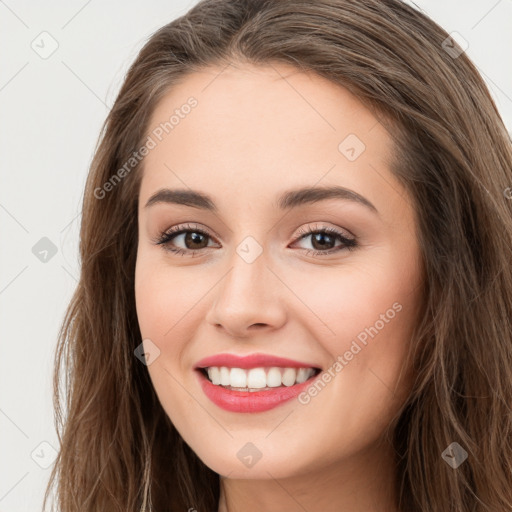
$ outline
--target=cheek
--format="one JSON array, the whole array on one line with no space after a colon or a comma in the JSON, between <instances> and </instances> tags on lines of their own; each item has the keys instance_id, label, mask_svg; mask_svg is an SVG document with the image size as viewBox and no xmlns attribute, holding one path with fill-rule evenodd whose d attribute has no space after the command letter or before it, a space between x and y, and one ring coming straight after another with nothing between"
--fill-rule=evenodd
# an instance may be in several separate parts
<instances>
[{"instance_id":1,"label":"cheek","mask_svg":"<svg viewBox=\"0 0 512 512\"><path fill-rule=\"evenodd\" d=\"M187 311L190 312L194 297L187 293L186 284L175 281L180 272L170 272L157 263L141 256L137 261L135 276L135 295L137 316L145 351L160 351L147 368L152 384L160 402L175 426L184 428L181 422L195 406L194 402L184 390L181 365L183 352L190 334L190 327L187 323Z\"/></svg>"},{"instance_id":2,"label":"cheek","mask_svg":"<svg viewBox=\"0 0 512 512\"><path fill-rule=\"evenodd\" d=\"M214 284L205 273L201 279L193 266L178 268L172 267L163 260L141 254L137 261L135 276L135 296L137 316L142 338L151 340L158 348L162 357L147 368L152 376L158 371L164 368L174 375L177 371L188 372L193 361L188 354L187 349L199 322L204 319L207 312L205 308L206 303L205 298Z\"/></svg>"},{"instance_id":3,"label":"cheek","mask_svg":"<svg viewBox=\"0 0 512 512\"><path fill-rule=\"evenodd\" d=\"M161 342L171 337L175 324L190 308L189 304L194 298L194 281L183 277L184 272L167 267L143 252L138 255L135 274L135 295L137 315L141 332L143 337L153 337Z\"/></svg>"},{"instance_id":4,"label":"cheek","mask_svg":"<svg viewBox=\"0 0 512 512\"><path fill-rule=\"evenodd\" d=\"M339 390L340 404L347 400L343 395L349 389L358 389L358 410L373 415L374 421L379 414L386 416L385 405L390 406L394 398L398 398L399 391L407 392L408 387L407 376L400 374L405 370L403 362L409 348L413 330L418 319L420 269L412 254L407 264L399 260L396 253L383 251L366 263L358 262L357 268L342 268L338 271L331 269L330 280L315 279L310 275L302 281L300 294L309 290L308 305L315 314L316 336L333 360L341 363L331 370L337 376L343 374L341 378L335 378L333 389ZM401 376L405 379L398 390L397 385ZM323 326L319 326L318 317Z\"/></svg>"},{"instance_id":5,"label":"cheek","mask_svg":"<svg viewBox=\"0 0 512 512\"><path fill-rule=\"evenodd\" d=\"M318 391L301 398L309 417L325 418L317 430L325 441L319 449L326 450L325 457L334 459L347 449L357 450L378 437L398 410L406 396L410 385L406 374L402 375L404 358L409 347L411 336L416 320L416 295L410 292L414 286L413 275L405 275L403 267L382 265L364 271L340 272L338 280L334 276L329 286L317 286L311 308L320 312L321 320L330 328L320 335L320 328L316 329L317 339L331 355L333 364L326 370L325 386L318 386ZM343 426L342 431L336 430L336 426ZM339 450L331 448L339 443Z\"/></svg>"},{"instance_id":6,"label":"cheek","mask_svg":"<svg viewBox=\"0 0 512 512\"><path fill-rule=\"evenodd\" d=\"M332 356L345 348L343 341L351 340L358 337L364 343L365 337L371 339L368 330L374 333L376 328L382 339L385 332L396 334L391 338L397 338L396 333L415 321L418 295L418 270L415 265L406 266L394 260L393 255L382 252L378 257L372 257L372 261L360 263L352 267L344 266L337 269L330 268L328 278L324 275L309 273L304 275L299 279L290 275L289 279L294 279L294 289L299 297L304 297L308 307L314 314L319 326L318 319L324 327L315 329L318 334L322 331L326 333L324 340L333 340L328 342Z\"/></svg>"},{"instance_id":7,"label":"cheek","mask_svg":"<svg viewBox=\"0 0 512 512\"><path fill-rule=\"evenodd\" d=\"M137 315L141 332L143 338L161 338L170 327L169 323L170 315L166 319L165 311L171 312L174 305L171 301L176 300L176 293L170 293L170 289L162 281L159 273L149 271L148 272L143 263L137 266L135 282L135 295Z\"/></svg>"}]
</instances>

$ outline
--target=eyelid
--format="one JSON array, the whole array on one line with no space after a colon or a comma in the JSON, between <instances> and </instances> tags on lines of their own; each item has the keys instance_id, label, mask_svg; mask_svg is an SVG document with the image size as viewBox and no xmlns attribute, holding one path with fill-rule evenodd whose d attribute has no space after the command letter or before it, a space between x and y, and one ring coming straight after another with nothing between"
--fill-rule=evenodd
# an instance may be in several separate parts
<instances>
[{"instance_id":1,"label":"eyelid","mask_svg":"<svg viewBox=\"0 0 512 512\"><path fill-rule=\"evenodd\" d=\"M329 232L330 231L335 232L343 236L348 239L355 239L356 237L355 235L345 228L328 226L328 225L317 222L312 228L311 224L304 228L304 227L299 228L298 235L303 235L308 234L315 233L319 231L325 231Z\"/></svg>"},{"instance_id":2,"label":"eyelid","mask_svg":"<svg viewBox=\"0 0 512 512\"><path fill-rule=\"evenodd\" d=\"M197 224L193 223L185 223L183 224L179 224L167 229L154 237L151 237L151 241L156 244L162 243L161 240L165 237L169 235L177 236L190 231L195 232L203 233L211 238L220 238L212 230L202 227Z\"/></svg>"}]
</instances>

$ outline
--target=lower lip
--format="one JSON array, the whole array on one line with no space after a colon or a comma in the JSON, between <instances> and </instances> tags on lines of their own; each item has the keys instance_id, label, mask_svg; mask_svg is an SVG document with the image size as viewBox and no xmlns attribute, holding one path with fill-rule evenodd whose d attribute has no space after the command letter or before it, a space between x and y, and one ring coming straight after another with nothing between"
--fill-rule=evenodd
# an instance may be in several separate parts
<instances>
[{"instance_id":1,"label":"lower lip","mask_svg":"<svg viewBox=\"0 0 512 512\"><path fill-rule=\"evenodd\" d=\"M264 391L238 391L227 389L219 385L215 385L200 371L196 369L204 394L215 404L225 410L232 412L240 412L245 413L266 411L274 408L294 398L311 385L318 375L302 383L293 385L288 387L284 386Z\"/></svg>"}]
</instances>

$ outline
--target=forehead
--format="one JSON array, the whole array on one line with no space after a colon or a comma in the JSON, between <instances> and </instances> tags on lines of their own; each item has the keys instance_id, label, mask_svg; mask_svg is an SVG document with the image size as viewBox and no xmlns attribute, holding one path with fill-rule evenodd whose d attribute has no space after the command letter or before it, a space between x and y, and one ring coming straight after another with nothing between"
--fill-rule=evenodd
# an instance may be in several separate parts
<instances>
[{"instance_id":1,"label":"forehead","mask_svg":"<svg viewBox=\"0 0 512 512\"><path fill-rule=\"evenodd\" d=\"M187 75L160 100L151 117L147 134L155 139L156 145L144 159L144 172L140 196L145 199L159 187L195 188L221 195L223 191L248 190L252 198L275 196L275 189L287 189L291 186L340 185L360 189L373 203L393 152L391 138L376 116L346 89L313 73L306 73L291 66L279 63L262 66L243 64L207 68Z\"/></svg>"}]
</instances>

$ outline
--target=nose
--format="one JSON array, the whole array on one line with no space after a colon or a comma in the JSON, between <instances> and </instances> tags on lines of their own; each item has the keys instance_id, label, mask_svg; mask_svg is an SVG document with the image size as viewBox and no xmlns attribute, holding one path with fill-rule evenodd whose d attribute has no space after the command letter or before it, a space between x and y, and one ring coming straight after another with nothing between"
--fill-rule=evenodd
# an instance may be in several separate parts
<instances>
[{"instance_id":1,"label":"nose","mask_svg":"<svg viewBox=\"0 0 512 512\"><path fill-rule=\"evenodd\" d=\"M266 259L261 254L255 261L248 263L236 253L233 259L233 265L213 290L214 300L207 314L206 321L217 329L222 330L228 335L234 338L249 338L254 334L261 333L265 330L271 331L280 328L286 320L286 312L285 308L286 298L281 294L285 293L286 288L281 281L267 265Z\"/></svg>"}]
</instances>

